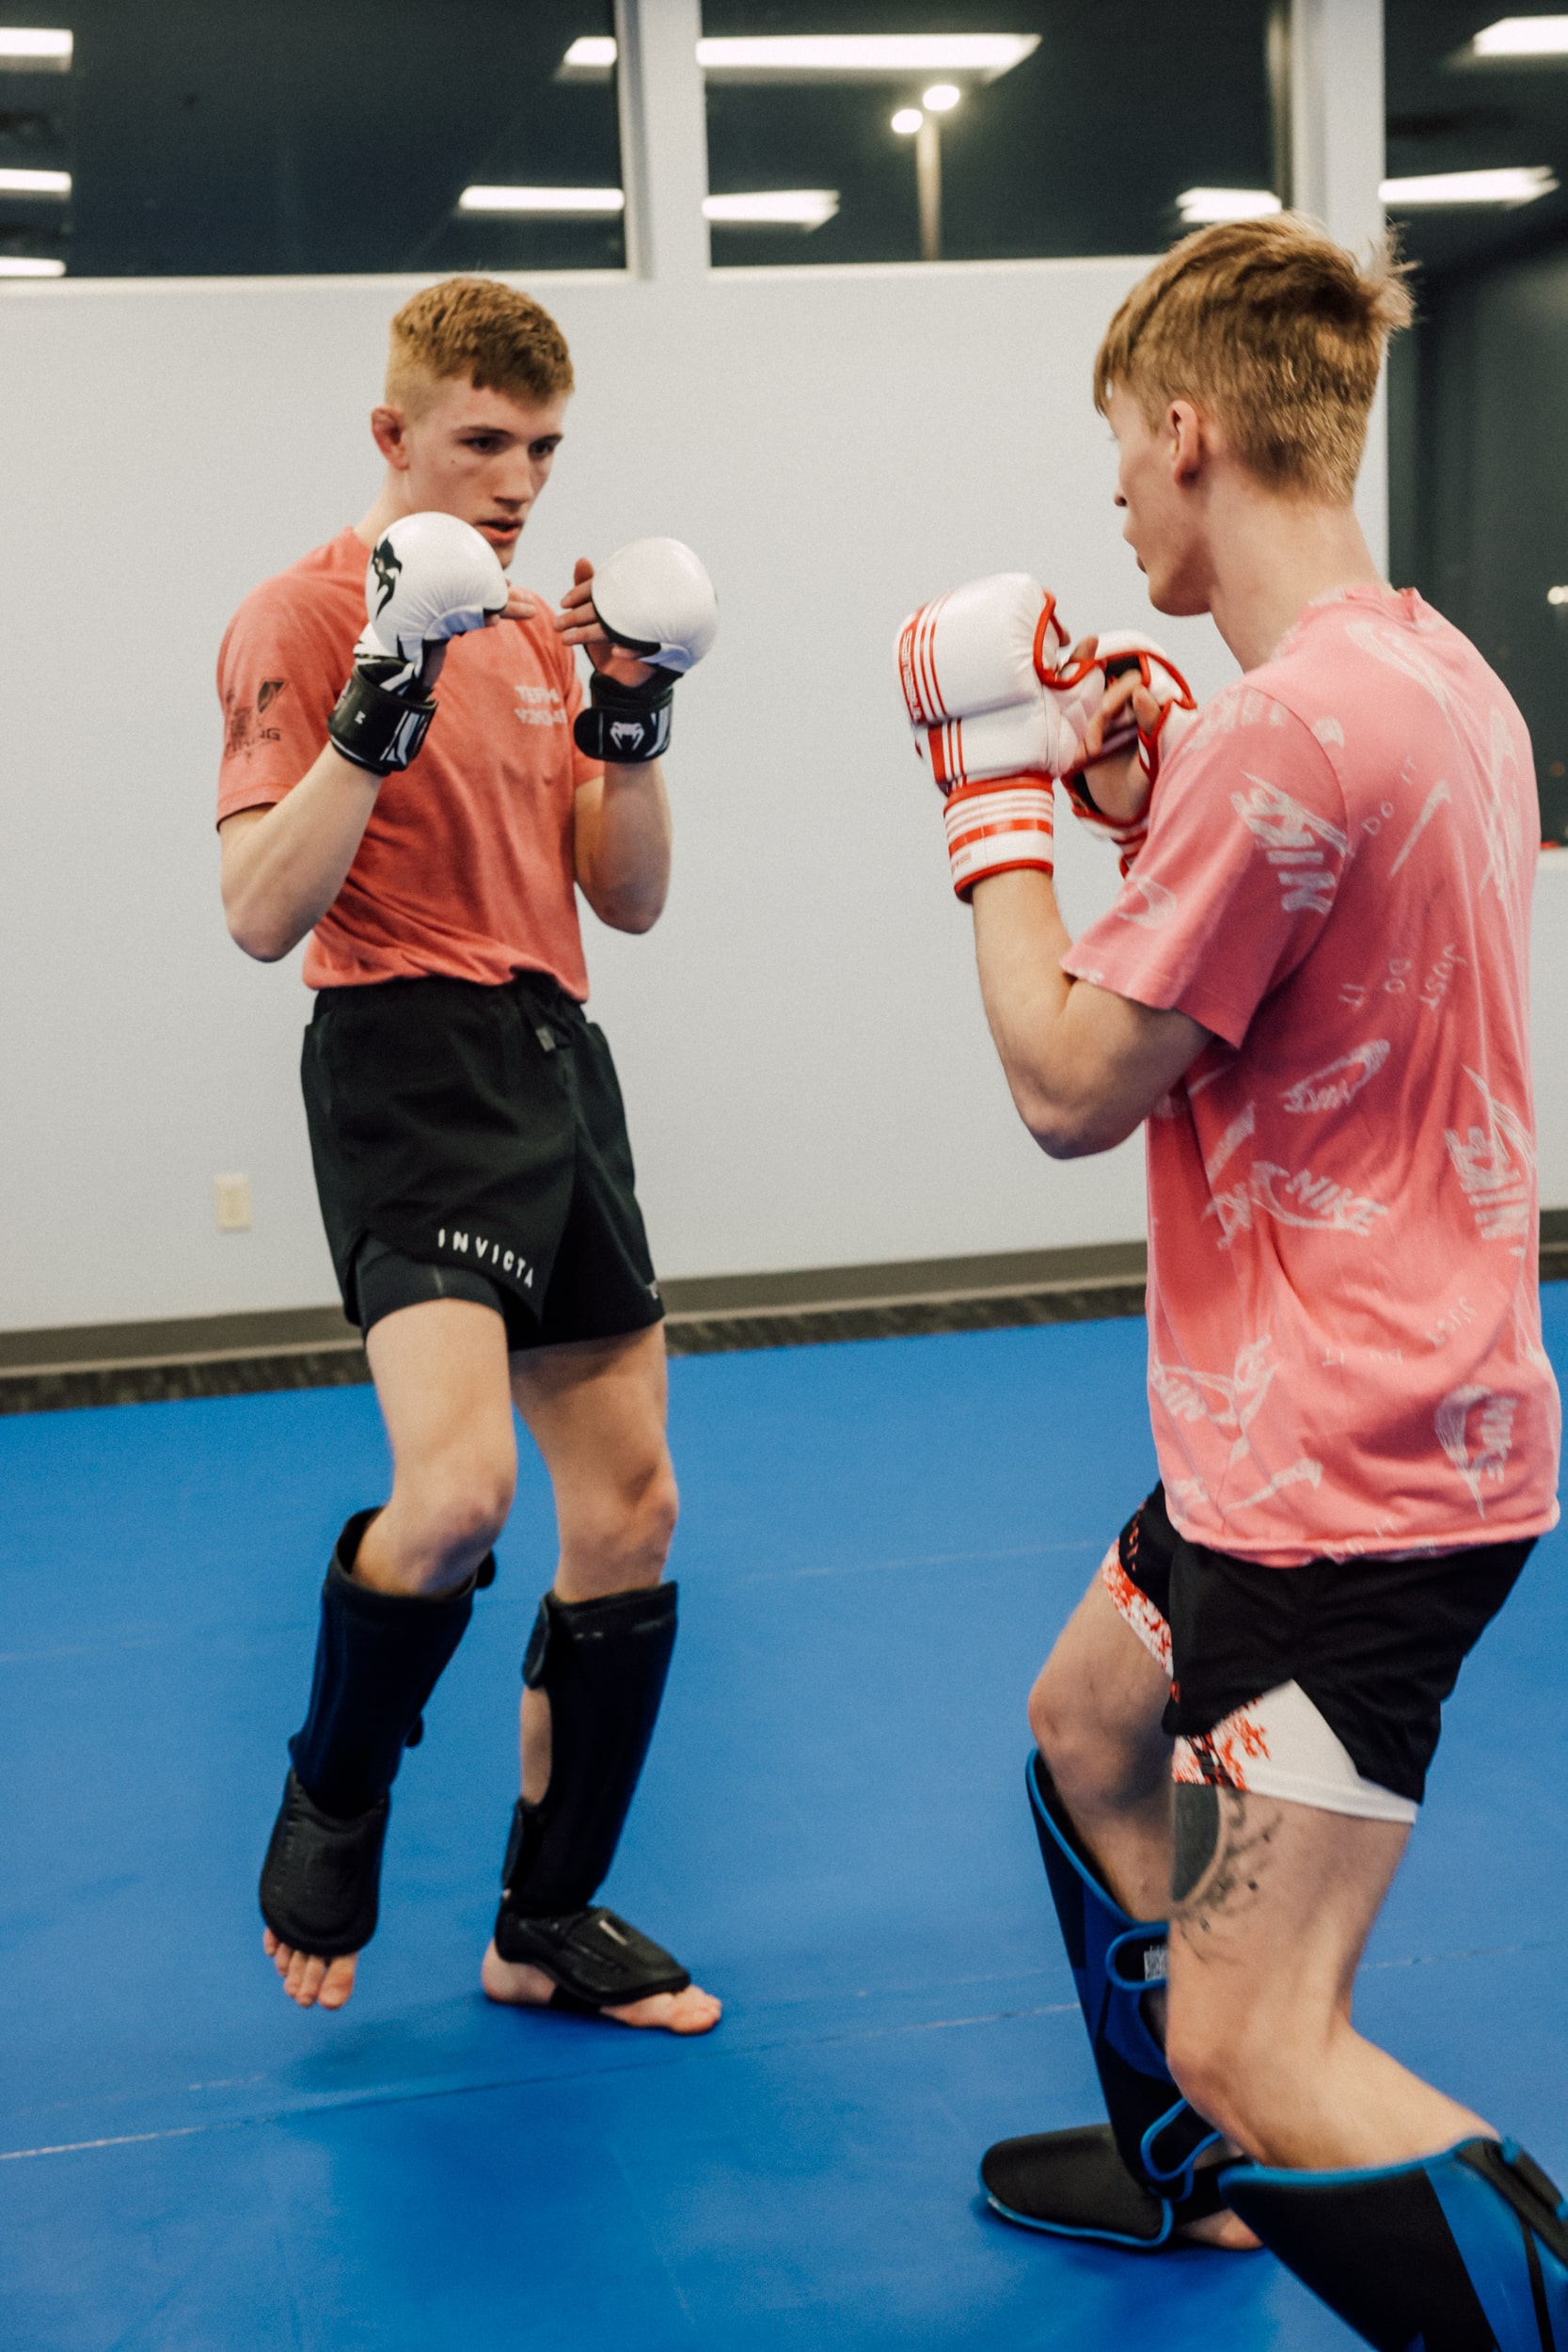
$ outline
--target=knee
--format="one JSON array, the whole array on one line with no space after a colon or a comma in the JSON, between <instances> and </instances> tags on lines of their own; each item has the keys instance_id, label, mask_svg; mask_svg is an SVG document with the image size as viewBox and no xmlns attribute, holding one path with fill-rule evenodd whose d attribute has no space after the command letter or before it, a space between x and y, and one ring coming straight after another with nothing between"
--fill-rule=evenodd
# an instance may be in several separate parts
<instances>
[{"instance_id":1,"label":"knee","mask_svg":"<svg viewBox=\"0 0 1568 2352\"><path fill-rule=\"evenodd\" d=\"M406 1550L420 1572L419 1581L432 1588L454 1585L470 1574L498 1539L511 1508L515 1481L515 1456L486 1453L471 1454L427 1470L406 1483L399 1501Z\"/></svg>"},{"instance_id":2,"label":"knee","mask_svg":"<svg viewBox=\"0 0 1568 2352\"><path fill-rule=\"evenodd\" d=\"M1085 1708L1080 1679L1064 1669L1054 1654L1043 1667L1030 1692L1027 1719L1037 1745L1058 1787L1064 1791L1103 1779L1108 1754L1104 1731Z\"/></svg>"},{"instance_id":3,"label":"knee","mask_svg":"<svg viewBox=\"0 0 1568 2352\"><path fill-rule=\"evenodd\" d=\"M678 1520L679 1498L673 1467L667 1453L662 1453L648 1463L641 1476L624 1488L617 1498L616 1549L652 1571L648 1581L656 1581L665 1563Z\"/></svg>"},{"instance_id":4,"label":"knee","mask_svg":"<svg viewBox=\"0 0 1568 2352\"><path fill-rule=\"evenodd\" d=\"M668 1454L661 1449L643 1463L605 1483L594 1495L574 1497L570 1529L563 1526L562 1558L570 1556L574 1580L605 1594L657 1583L661 1577L678 1518L678 1490Z\"/></svg>"}]
</instances>

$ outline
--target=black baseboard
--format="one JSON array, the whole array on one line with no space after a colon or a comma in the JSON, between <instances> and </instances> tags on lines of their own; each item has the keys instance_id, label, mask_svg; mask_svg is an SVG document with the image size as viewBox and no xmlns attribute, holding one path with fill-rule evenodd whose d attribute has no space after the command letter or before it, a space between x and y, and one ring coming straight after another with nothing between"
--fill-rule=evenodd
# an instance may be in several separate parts
<instances>
[{"instance_id":1,"label":"black baseboard","mask_svg":"<svg viewBox=\"0 0 1568 2352\"><path fill-rule=\"evenodd\" d=\"M1146 1251L1140 1242L1057 1249L670 1280L663 1285L669 1353L679 1356L1130 1316L1143 1312ZM217 1316L0 1333L0 1414L367 1383L371 1377L361 1341L336 1305ZM1542 1215L1542 1279L1568 1279L1568 1208Z\"/></svg>"}]
</instances>

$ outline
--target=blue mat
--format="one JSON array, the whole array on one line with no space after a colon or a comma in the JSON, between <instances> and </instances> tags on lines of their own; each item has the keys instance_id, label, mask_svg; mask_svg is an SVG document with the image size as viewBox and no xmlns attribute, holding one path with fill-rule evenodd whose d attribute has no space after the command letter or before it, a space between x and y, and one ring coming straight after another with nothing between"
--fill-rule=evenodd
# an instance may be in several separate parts
<instances>
[{"instance_id":1,"label":"blue mat","mask_svg":"<svg viewBox=\"0 0 1568 2352\"><path fill-rule=\"evenodd\" d=\"M1023 1700L1038 1661L1153 1469L1143 1401L1143 1325L1117 1323L685 1360L673 1367L684 1628L662 1725L609 1897L678 1950L728 2005L716 2035L689 2044L488 2007L476 1988L513 1795L518 1661L552 1554L548 1488L528 1466L490 1592L398 1783L383 1928L341 2017L293 2012L261 1956L253 1882L305 1693L320 1571L341 1517L385 1491L385 1452L370 1391L351 1390L11 1419L1 1422L6 2032L0 2060L0 2336L28 2352L567 2352L591 2342L643 2352L837 2352L837 2347L1085 2347L1134 2342L1157 2307L1161 2352L1352 2343L1271 2260L1186 2252L1154 2263L1032 2239L991 2220L975 2196L974 2160L992 2137L1096 2115L1096 2091L1022 1799ZM1568 2173L1563 1963L1568 1940L1562 1536L1551 1537L1464 1676L1421 1826L1377 1934L1359 1994L1365 2027ZM1568 1357L1568 1292L1546 1293L1555 1360Z\"/></svg>"}]
</instances>

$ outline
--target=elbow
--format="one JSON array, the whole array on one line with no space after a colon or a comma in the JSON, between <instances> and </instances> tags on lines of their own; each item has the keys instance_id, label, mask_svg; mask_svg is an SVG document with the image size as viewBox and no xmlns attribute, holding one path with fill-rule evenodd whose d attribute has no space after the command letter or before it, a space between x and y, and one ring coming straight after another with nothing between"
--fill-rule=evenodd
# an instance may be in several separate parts
<instances>
[{"instance_id":1,"label":"elbow","mask_svg":"<svg viewBox=\"0 0 1568 2352\"><path fill-rule=\"evenodd\" d=\"M660 918L665 903L662 892L656 898L631 893L603 892L590 898L590 904L598 919L608 927L627 934L638 935L650 931Z\"/></svg>"},{"instance_id":2,"label":"elbow","mask_svg":"<svg viewBox=\"0 0 1568 2352\"><path fill-rule=\"evenodd\" d=\"M1069 1161L1099 1154L1114 1148L1132 1131L1108 1119L1104 1110L1091 1103L1067 1101L1036 1091L1022 1092L1015 1088L1015 1103L1029 1133L1045 1154L1055 1161Z\"/></svg>"},{"instance_id":3,"label":"elbow","mask_svg":"<svg viewBox=\"0 0 1568 2352\"><path fill-rule=\"evenodd\" d=\"M297 942L243 907L226 907L225 914L230 936L246 956L261 963L273 963L285 958Z\"/></svg>"},{"instance_id":4,"label":"elbow","mask_svg":"<svg viewBox=\"0 0 1568 2352\"><path fill-rule=\"evenodd\" d=\"M1068 1161L1090 1155L1108 1147L1094 1138L1090 1132L1070 1119L1050 1113L1026 1119L1025 1122L1036 1142L1046 1155L1056 1161Z\"/></svg>"}]
</instances>

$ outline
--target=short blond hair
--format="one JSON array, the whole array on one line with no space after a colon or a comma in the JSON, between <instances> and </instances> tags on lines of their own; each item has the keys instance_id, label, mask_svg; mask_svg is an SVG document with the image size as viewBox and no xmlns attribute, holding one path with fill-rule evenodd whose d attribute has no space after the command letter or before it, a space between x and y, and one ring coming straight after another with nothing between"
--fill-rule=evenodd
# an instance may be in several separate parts
<instances>
[{"instance_id":1,"label":"short blond hair","mask_svg":"<svg viewBox=\"0 0 1568 2352\"><path fill-rule=\"evenodd\" d=\"M496 279L459 276L425 289L406 302L390 322L386 393L388 403L415 414L426 404L430 389L440 381L463 377L480 389L496 389L522 405L539 405L574 389L573 370L566 341L555 322L537 301Z\"/></svg>"},{"instance_id":2,"label":"short blond hair","mask_svg":"<svg viewBox=\"0 0 1568 2352\"><path fill-rule=\"evenodd\" d=\"M1365 265L1305 215L1286 214L1210 227L1179 242L1125 298L1106 331L1095 363L1094 398L1102 415L1117 389L1133 398L1151 429L1172 399L1188 398L1215 416L1240 460L1270 488L1331 503L1351 501L1386 342L1415 315L1404 270L1386 241Z\"/></svg>"}]
</instances>

